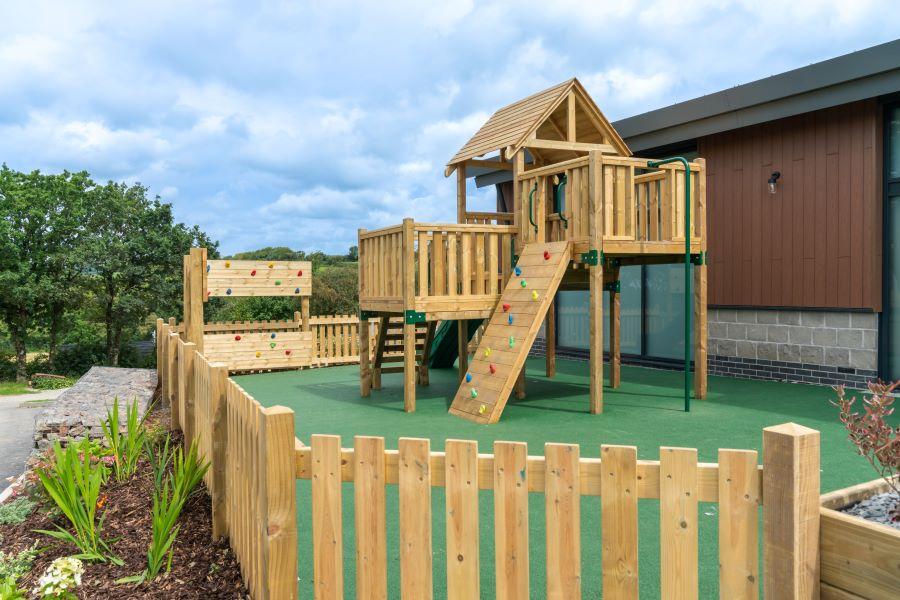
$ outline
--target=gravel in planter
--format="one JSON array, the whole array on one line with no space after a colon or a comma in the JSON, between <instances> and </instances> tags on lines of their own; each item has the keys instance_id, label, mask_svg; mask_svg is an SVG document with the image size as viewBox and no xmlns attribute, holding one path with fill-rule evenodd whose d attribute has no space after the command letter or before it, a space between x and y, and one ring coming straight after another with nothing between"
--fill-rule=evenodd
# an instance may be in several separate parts
<instances>
[{"instance_id":1,"label":"gravel in planter","mask_svg":"<svg viewBox=\"0 0 900 600\"><path fill-rule=\"evenodd\" d=\"M900 521L892 521L891 516L892 509L900 502L900 495L892 491L873 496L843 509L840 510L842 512L868 520L890 526L896 529L900 529Z\"/></svg>"}]
</instances>

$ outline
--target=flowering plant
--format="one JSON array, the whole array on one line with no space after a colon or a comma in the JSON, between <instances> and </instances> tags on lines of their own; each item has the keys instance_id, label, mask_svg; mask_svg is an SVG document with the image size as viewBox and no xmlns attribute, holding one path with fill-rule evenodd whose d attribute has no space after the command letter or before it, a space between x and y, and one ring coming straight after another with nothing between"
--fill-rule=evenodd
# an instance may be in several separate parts
<instances>
[{"instance_id":1,"label":"flowering plant","mask_svg":"<svg viewBox=\"0 0 900 600\"><path fill-rule=\"evenodd\" d=\"M886 420L893 413L894 392L900 385L900 381L888 384L879 381L868 383L871 396L863 396L863 412L852 410L856 400L855 396L847 400L843 386L836 386L837 400L830 402L840 409L840 419L848 432L848 438L854 445L861 456L865 457L879 475L885 480L895 493L900 494L900 483L897 476L900 471L900 427L892 427ZM893 520L900 520L900 502L893 511Z\"/></svg>"},{"instance_id":2,"label":"flowering plant","mask_svg":"<svg viewBox=\"0 0 900 600\"><path fill-rule=\"evenodd\" d=\"M81 584L81 578L84 572L84 564L76 557L61 557L53 561L41 577L34 591L37 596L43 599L53 598L72 599L77 597L73 590Z\"/></svg>"}]
</instances>

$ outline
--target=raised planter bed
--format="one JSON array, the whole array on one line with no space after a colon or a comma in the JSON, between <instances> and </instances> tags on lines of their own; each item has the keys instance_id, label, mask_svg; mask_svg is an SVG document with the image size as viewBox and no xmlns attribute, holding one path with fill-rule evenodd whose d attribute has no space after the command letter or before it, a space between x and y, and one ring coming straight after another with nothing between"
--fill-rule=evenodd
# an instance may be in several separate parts
<instances>
[{"instance_id":1,"label":"raised planter bed","mask_svg":"<svg viewBox=\"0 0 900 600\"><path fill-rule=\"evenodd\" d=\"M890 491L890 486L880 478L872 481L825 494L820 498L820 537L821 597L826 600L831 599L847 600L860 598L893 600L900 597L900 530L841 512L840 509L874 495Z\"/></svg>"}]
</instances>

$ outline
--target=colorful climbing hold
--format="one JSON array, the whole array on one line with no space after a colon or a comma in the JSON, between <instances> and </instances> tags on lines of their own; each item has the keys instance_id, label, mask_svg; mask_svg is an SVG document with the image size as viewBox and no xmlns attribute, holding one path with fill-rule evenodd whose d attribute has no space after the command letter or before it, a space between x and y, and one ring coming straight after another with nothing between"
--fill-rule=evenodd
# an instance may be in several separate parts
<instances>
[{"instance_id":1,"label":"colorful climbing hold","mask_svg":"<svg viewBox=\"0 0 900 600\"><path fill-rule=\"evenodd\" d=\"M302 270L298 270L297 275L298 277L302 277L303 273L303 271Z\"/></svg>"},{"instance_id":2,"label":"colorful climbing hold","mask_svg":"<svg viewBox=\"0 0 900 600\"><path fill-rule=\"evenodd\" d=\"M285 350L285 355L290 355L292 351L288 349L289 350Z\"/></svg>"},{"instance_id":3,"label":"colorful climbing hold","mask_svg":"<svg viewBox=\"0 0 900 600\"><path fill-rule=\"evenodd\" d=\"M494 374L496 372L496 368L494 364L490 364L489 366L489 370L491 374Z\"/></svg>"},{"instance_id":4,"label":"colorful climbing hold","mask_svg":"<svg viewBox=\"0 0 900 600\"><path fill-rule=\"evenodd\" d=\"M514 269L514 272L516 276L521 276L522 272L520 267L516 266Z\"/></svg>"},{"instance_id":5,"label":"colorful climbing hold","mask_svg":"<svg viewBox=\"0 0 900 600\"><path fill-rule=\"evenodd\" d=\"M534 300L538 300L538 295L537 291L533 291L532 294L532 299Z\"/></svg>"},{"instance_id":6,"label":"colorful climbing hold","mask_svg":"<svg viewBox=\"0 0 900 600\"><path fill-rule=\"evenodd\" d=\"M236 340L234 341L240 341L242 339L240 335L235 335L234 339Z\"/></svg>"},{"instance_id":7,"label":"colorful climbing hold","mask_svg":"<svg viewBox=\"0 0 900 600\"><path fill-rule=\"evenodd\" d=\"M485 357L489 357L491 354L491 348L489 347L484 350L484 355Z\"/></svg>"},{"instance_id":8,"label":"colorful climbing hold","mask_svg":"<svg viewBox=\"0 0 900 600\"><path fill-rule=\"evenodd\" d=\"M269 345L271 346L269 347L274 349L276 347L276 343L274 342L271 342Z\"/></svg>"},{"instance_id":9,"label":"colorful climbing hold","mask_svg":"<svg viewBox=\"0 0 900 600\"><path fill-rule=\"evenodd\" d=\"M465 375L465 379L467 383L472 381L472 376L469 372Z\"/></svg>"},{"instance_id":10,"label":"colorful climbing hold","mask_svg":"<svg viewBox=\"0 0 900 600\"><path fill-rule=\"evenodd\" d=\"M515 346L515 338L512 336L510 336L509 339L509 347L512 348Z\"/></svg>"},{"instance_id":11,"label":"colorful climbing hold","mask_svg":"<svg viewBox=\"0 0 900 600\"><path fill-rule=\"evenodd\" d=\"M281 280L275 280L275 285L281 285Z\"/></svg>"},{"instance_id":12,"label":"colorful climbing hold","mask_svg":"<svg viewBox=\"0 0 900 600\"><path fill-rule=\"evenodd\" d=\"M270 268L270 269L274 267L274 263L273 262L269 262L268 264L268 268Z\"/></svg>"},{"instance_id":13,"label":"colorful climbing hold","mask_svg":"<svg viewBox=\"0 0 900 600\"><path fill-rule=\"evenodd\" d=\"M510 314L508 318L508 324L511 325L513 324L513 315Z\"/></svg>"},{"instance_id":14,"label":"colorful climbing hold","mask_svg":"<svg viewBox=\"0 0 900 600\"><path fill-rule=\"evenodd\" d=\"M472 388L470 393L472 398L476 398L478 395L478 393L476 389Z\"/></svg>"},{"instance_id":15,"label":"colorful climbing hold","mask_svg":"<svg viewBox=\"0 0 900 600\"><path fill-rule=\"evenodd\" d=\"M231 295L232 291L231 288L227 288L226 290L226 294L229 295Z\"/></svg>"},{"instance_id":16,"label":"colorful climbing hold","mask_svg":"<svg viewBox=\"0 0 900 600\"><path fill-rule=\"evenodd\" d=\"M549 260L551 255L549 251L545 250L543 253L543 256L545 260Z\"/></svg>"},{"instance_id":17,"label":"colorful climbing hold","mask_svg":"<svg viewBox=\"0 0 900 600\"><path fill-rule=\"evenodd\" d=\"M207 297L211 296L211 290L207 290L206 295Z\"/></svg>"},{"instance_id":18,"label":"colorful climbing hold","mask_svg":"<svg viewBox=\"0 0 900 600\"><path fill-rule=\"evenodd\" d=\"M251 270L250 274L251 276L255 276L256 274L256 270L254 269L255 270Z\"/></svg>"},{"instance_id":19,"label":"colorful climbing hold","mask_svg":"<svg viewBox=\"0 0 900 600\"><path fill-rule=\"evenodd\" d=\"M276 333L272 332L274 333L271 333L270 337L273 339L277 338L276 337Z\"/></svg>"},{"instance_id":20,"label":"colorful climbing hold","mask_svg":"<svg viewBox=\"0 0 900 600\"><path fill-rule=\"evenodd\" d=\"M505 312L509 311L510 307L511 307L510 304L506 303L505 302L502 306L503 311Z\"/></svg>"},{"instance_id":21,"label":"colorful climbing hold","mask_svg":"<svg viewBox=\"0 0 900 600\"><path fill-rule=\"evenodd\" d=\"M209 264L207 264L206 268L206 272L209 272L211 268L211 265Z\"/></svg>"},{"instance_id":22,"label":"colorful climbing hold","mask_svg":"<svg viewBox=\"0 0 900 600\"><path fill-rule=\"evenodd\" d=\"M480 414L484 414L486 410L486 407L483 403L479 408L479 412Z\"/></svg>"},{"instance_id":23,"label":"colorful climbing hold","mask_svg":"<svg viewBox=\"0 0 900 600\"><path fill-rule=\"evenodd\" d=\"M526 286L527 288L527 281L523 279L520 283L521 283L521 287L525 288Z\"/></svg>"},{"instance_id":24,"label":"colorful climbing hold","mask_svg":"<svg viewBox=\"0 0 900 600\"><path fill-rule=\"evenodd\" d=\"M230 268L231 264L230 261L226 261L224 264L225 268Z\"/></svg>"},{"instance_id":25,"label":"colorful climbing hold","mask_svg":"<svg viewBox=\"0 0 900 600\"><path fill-rule=\"evenodd\" d=\"M255 354L255 355L257 358L261 357L261 352L257 351Z\"/></svg>"},{"instance_id":26,"label":"colorful climbing hold","mask_svg":"<svg viewBox=\"0 0 900 600\"><path fill-rule=\"evenodd\" d=\"M294 291L295 294L299 294L300 292L300 288L298 287L296 287Z\"/></svg>"}]
</instances>

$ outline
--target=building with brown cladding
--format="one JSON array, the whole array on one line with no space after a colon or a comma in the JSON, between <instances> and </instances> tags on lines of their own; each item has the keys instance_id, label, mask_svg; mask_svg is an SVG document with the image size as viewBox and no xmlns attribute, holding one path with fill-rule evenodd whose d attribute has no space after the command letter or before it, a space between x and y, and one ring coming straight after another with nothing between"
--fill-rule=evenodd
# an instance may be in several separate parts
<instances>
[{"instance_id":1,"label":"building with brown cladding","mask_svg":"<svg viewBox=\"0 0 900 600\"><path fill-rule=\"evenodd\" d=\"M704 157L707 165L709 300L709 369L712 374L858 386L875 377L900 379L900 44L897 40L612 123L636 156ZM622 353L633 362L677 363L682 343L680 269L674 265L645 265L622 269ZM561 292L557 301L557 351L584 354L587 304L583 292ZM501 174L484 174L475 179L478 185L500 184Z\"/></svg>"}]
</instances>

